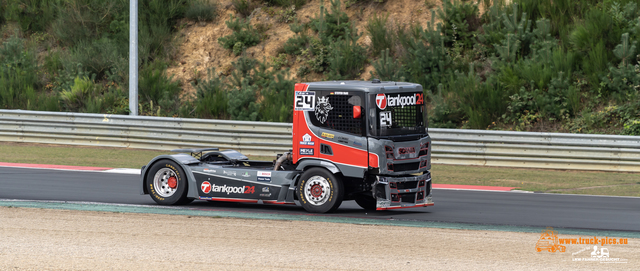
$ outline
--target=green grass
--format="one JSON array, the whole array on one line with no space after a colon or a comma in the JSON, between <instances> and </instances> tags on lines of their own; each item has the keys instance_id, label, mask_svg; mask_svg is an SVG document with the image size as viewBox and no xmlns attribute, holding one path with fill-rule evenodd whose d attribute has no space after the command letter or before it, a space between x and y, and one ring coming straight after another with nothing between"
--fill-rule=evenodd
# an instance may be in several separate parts
<instances>
[{"instance_id":1,"label":"green grass","mask_svg":"<svg viewBox=\"0 0 640 271\"><path fill-rule=\"evenodd\" d=\"M627 196L635 196L640 197L640 173L625 173L528 169L468 166L433 165L432 172L433 182L437 184L454 184L515 187L519 190L552 193ZM0 162L49 164L62 165L91 166L121 168L140 168L157 155L170 154L170 151L160 151L117 148L90 147L21 143L9 143L1 142L0 151L3 155ZM272 161L276 157L259 156L249 157L254 160Z\"/></svg>"},{"instance_id":2,"label":"green grass","mask_svg":"<svg viewBox=\"0 0 640 271\"><path fill-rule=\"evenodd\" d=\"M574 194L606 195L623 196L640 196L640 173L623 173L588 171L575 171L528 169L522 169L491 167L465 166L433 165L432 170L433 183L439 184L452 184L497 186L516 187L520 190L551 193Z\"/></svg>"},{"instance_id":3,"label":"green grass","mask_svg":"<svg viewBox=\"0 0 640 271\"><path fill-rule=\"evenodd\" d=\"M91 166L121 168L140 168L145 165L154 157L163 154L170 153L166 151L138 150L137 149L115 148L89 147L77 146L66 146L42 144L16 143L8 143L2 142L0 145L0 152L4 155L0 158L0 162L19 163L50 164L57 165Z\"/></svg>"}]
</instances>

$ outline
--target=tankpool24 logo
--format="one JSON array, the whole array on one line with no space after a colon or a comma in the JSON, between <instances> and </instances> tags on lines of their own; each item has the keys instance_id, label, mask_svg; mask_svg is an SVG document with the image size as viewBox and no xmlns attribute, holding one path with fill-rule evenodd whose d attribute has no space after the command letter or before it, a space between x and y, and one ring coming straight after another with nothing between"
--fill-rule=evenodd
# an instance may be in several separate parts
<instances>
[{"instance_id":1,"label":"tankpool24 logo","mask_svg":"<svg viewBox=\"0 0 640 271\"><path fill-rule=\"evenodd\" d=\"M232 194L253 194L255 191L255 186L229 186L225 185L219 186L221 185L212 184L208 181L204 181L201 185L201 190L205 193L209 194L208 193L212 192L217 193L226 193L227 195Z\"/></svg>"},{"instance_id":2,"label":"tankpool24 logo","mask_svg":"<svg viewBox=\"0 0 640 271\"><path fill-rule=\"evenodd\" d=\"M377 107L381 110L385 110L387 106L391 107L395 107L399 106L403 108L410 105L420 105L424 104L424 93L415 93L414 95L406 96L401 95L403 94L398 94L394 96L390 95L386 95L381 93L376 95L376 103Z\"/></svg>"}]
</instances>

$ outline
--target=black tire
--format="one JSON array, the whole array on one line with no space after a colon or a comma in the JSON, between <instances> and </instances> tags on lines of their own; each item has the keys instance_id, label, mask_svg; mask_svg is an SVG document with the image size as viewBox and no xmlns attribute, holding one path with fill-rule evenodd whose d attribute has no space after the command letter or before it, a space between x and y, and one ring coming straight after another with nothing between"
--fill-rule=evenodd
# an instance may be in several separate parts
<instances>
[{"instance_id":1,"label":"black tire","mask_svg":"<svg viewBox=\"0 0 640 271\"><path fill-rule=\"evenodd\" d=\"M157 203L161 205L178 205L191 203L190 202L194 200L187 198L188 184L186 176L183 169L176 163L170 160L165 159L158 161L152 165L147 174L146 181L146 187L152 199ZM170 178L176 178L173 180Z\"/></svg>"},{"instance_id":2,"label":"black tire","mask_svg":"<svg viewBox=\"0 0 640 271\"><path fill-rule=\"evenodd\" d=\"M343 184L338 178L328 171L322 168L312 168L307 170L303 173L297 186L296 191L299 201L305 210L312 213L323 213L335 211L342 203L344 192ZM314 195L318 195L318 197L314 197ZM307 191L304 190L306 186Z\"/></svg>"},{"instance_id":3,"label":"black tire","mask_svg":"<svg viewBox=\"0 0 640 271\"><path fill-rule=\"evenodd\" d=\"M371 195L358 194L360 195L356 195L355 200L357 204L365 210L374 211L376 210L376 206L377 202Z\"/></svg>"}]
</instances>

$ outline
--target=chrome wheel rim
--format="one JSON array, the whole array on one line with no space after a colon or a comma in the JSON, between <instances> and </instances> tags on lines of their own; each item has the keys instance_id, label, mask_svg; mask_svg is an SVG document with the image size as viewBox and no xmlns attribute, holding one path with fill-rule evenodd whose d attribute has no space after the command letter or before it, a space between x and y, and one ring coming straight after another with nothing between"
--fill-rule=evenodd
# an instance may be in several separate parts
<instances>
[{"instance_id":1,"label":"chrome wheel rim","mask_svg":"<svg viewBox=\"0 0 640 271\"><path fill-rule=\"evenodd\" d=\"M163 197L171 197L176 191L178 187L177 177L175 171L169 168L163 168L156 173L154 177L154 189L156 193Z\"/></svg>"},{"instance_id":2,"label":"chrome wheel rim","mask_svg":"<svg viewBox=\"0 0 640 271\"><path fill-rule=\"evenodd\" d=\"M331 186L329 180L321 176L313 176L305 183L304 188L304 193L308 201L311 205L318 206L323 204L327 202L330 197Z\"/></svg>"}]
</instances>

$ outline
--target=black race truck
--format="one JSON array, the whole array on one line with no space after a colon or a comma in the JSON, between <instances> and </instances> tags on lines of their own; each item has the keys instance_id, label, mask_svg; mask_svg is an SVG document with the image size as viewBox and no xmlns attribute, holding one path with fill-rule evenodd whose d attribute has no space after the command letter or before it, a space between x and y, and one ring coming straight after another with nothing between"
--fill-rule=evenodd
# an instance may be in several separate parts
<instances>
[{"instance_id":1,"label":"black race truck","mask_svg":"<svg viewBox=\"0 0 640 271\"><path fill-rule=\"evenodd\" d=\"M194 200L259 203L270 204L300 204L306 211L321 213L335 211L344 200L355 200L359 206L371 210L379 210L432 206L430 163L431 148L422 85L400 82L382 82L376 79L372 81L343 81L300 83L295 85L292 150L277 156L273 162L249 160L245 155L233 150L220 150L216 148L175 150L181 154L159 156L151 160L141 171L142 194L149 194L153 200L162 205L187 204Z\"/></svg>"}]
</instances>

